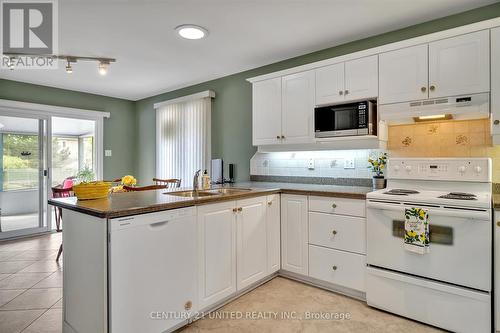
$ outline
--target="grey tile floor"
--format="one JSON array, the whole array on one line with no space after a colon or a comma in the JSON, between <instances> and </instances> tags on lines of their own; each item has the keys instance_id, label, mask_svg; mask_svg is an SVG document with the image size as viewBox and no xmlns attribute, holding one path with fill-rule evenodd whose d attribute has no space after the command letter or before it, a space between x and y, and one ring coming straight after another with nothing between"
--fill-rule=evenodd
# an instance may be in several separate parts
<instances>
[{"instance_id":1,"label":"grey tile floor","mask_svg":"<svg viewBox=\"0 0 500 333\"><path fill-rule=\"evenodd\" d=\"M62 256L57 264L55 260L57 252L62 240L61 233L47 235L21 239L17 240L0 242L0 332L5 333L23 332L52 333L62 333Z\"/></svg>"}]
</instances>

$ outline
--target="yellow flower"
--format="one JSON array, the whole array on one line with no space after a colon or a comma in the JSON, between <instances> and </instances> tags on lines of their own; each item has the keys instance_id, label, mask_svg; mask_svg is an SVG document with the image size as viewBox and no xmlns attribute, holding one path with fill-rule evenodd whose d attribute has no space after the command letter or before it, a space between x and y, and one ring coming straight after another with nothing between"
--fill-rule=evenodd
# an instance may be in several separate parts
<instances>
[{"instance_id":1,"label":"yellow flower","mask_svg":"<svg viewBox=\"0 0 500 333\"><path fill-rule=\"evenodd\" d=\"M425 217L425 211L424 210L420 210L419 213L420 217L423 218Z\"/></svg>"},{"instance_id":2,"label":"yellow flower","mask_svg":"<svg viewBox=\"0 0 500 333\"><path fill-rule=\"evenodd\" d=\"M127 175L122 178L122 184L126 186L135 186L137 184L137 180L132 176L131 175Z\"/></svg>"}]
</instances>

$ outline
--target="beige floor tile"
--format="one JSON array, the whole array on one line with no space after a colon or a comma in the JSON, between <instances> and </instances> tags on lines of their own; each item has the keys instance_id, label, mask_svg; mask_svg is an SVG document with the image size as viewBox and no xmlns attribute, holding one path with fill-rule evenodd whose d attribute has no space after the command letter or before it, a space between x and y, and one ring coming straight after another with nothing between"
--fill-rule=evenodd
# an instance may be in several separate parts
<instances>
[{"instance_id":1,"label":"beige floor tile","mask_svg":"<svg viewBox=\"0 0 500 333\"><path fill-rule=\"evenodd\" d=\"M25 251L1 251L0 249L0 261L8 261L10 257L11 258L20 254L24 252Z\"/></svg>"},{"instance_id":2,"label":"beige floor tile","mask_svg":"<svg viewBox=\"0 0 500 333\"><path fill-rule=\"evenodd\" d=\"M62 271L58 270L35 285L34 284L33 288L62 288L62 283L63 275Z\"/></svg>"},{"instance_id":3,"label":"beige floor tile","mask_svg":"<svg viewBox=\"0 0 500 333\"><path fill-rule=\"evenodd\" d=\"M41 309L47 309L53 306L57 301L61 299L62 295L62 288L49 288L47 289L30 289L26 291L6 304L1 307L0 306L0 310L18 310Z\"/></svg>"},{"instance_id":4,"label":"beige floor tile","mask_svg":"<svg viewBox=\"0 0 500 333\"><path fill-rule=\"evenodd\" d=\"M16 273L25 268L35 263L35 261L1 261L0 264L0 273Z\"/></svg>"},{"instance_id":5,"label":"beige floor tile","mask_svg":"<svg viewBox=\"0 0 500 333\"><path fill-rule=\"evenodd\" d=\"M32 287L39 282L50 275L50 273L17 273L12 275L0 281L0 289L27 289Z\"/></svg>"},{"instance_id":6,"label":"beige floor tile","mask_svg":"<svg viewBox=\"0 0 500 333\"><path fill-rule=\"evenodd\" d=\"M62 298L51 307L53 308L62 308L63 304L62 303Z\"/></svg>"},{"instance_id":7,"label":"beige floor tile","mask_svg":"<svg viewBox=\"0 0 500 333\"><path fill-rule=\"evenodd\" d=\"M38 261L27 267L18 272L20 273L37 272L48 272L52 273L58 270L62 270L62 262L57 262L54 260L45 260L43 261Z\"/></svg>"},{"instance_id":8,"label":"beige floor tile","mask_svg":"<svg viewBox=\"0 0 500 333\"><path fill-rule=\"evenodd\" d=\"M23 311L0 311L0 332L5 333L16 333L20 332L28 326L46 310L25 310Z\"/></svg>"},{"instance_id":9,"label":"beige floor tile","mask_svg":"<svg viewBox=\"0 0 500 333\"><path fill-rule=\"evenodd\" d=\"M37 319L28 327L22 333L62 333L62 309L50 309Z\"/></svg>"},{"instance_id":10,"label":"beige floor tile","mask_svg":"<svg viewBox=\"0 0 500 333\"><path fill-rule=\"evenodd\" d=\"M14 289L12 290L0 290L0 306L1 306L9 302L19 295L25 291L27 290L25 289Z\"/></svg>"},{"instance_id":11,"label":"beige floor tile","mask_svg":"<svg viewBox=\"0 0 500 333\"><path fill-rule=\"evenodd\" d=\"M13 257L9 259L10 261L17 260L45 260L52 257L58 251L54 250L28 250Z\"/></svg>"}]
</instances>

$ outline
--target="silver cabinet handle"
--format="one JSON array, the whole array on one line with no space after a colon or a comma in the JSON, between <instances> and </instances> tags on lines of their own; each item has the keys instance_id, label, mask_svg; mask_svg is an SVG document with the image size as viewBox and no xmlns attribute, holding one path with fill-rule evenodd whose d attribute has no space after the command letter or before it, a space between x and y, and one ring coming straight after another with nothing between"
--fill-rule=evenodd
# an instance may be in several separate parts
<instances>
[{"instance_id":1,"label":"silver cabinet handle","mask_svg":"<svg viewBox=\"0 0 500 333\"><path fill-rule=\"evenodd\" d=\"M499 125L500 124L500 120L494 120L493 124L494 122L494 125Z\"/></svg>"},{"instance_id":2,"label":"silver cabinet handle","mask_svg":"<svg viewBox=\"0 0 500 333\"><path fill-rule=\"evenodd\" d=\"M281 139L285 139L285 136L283 135L281 135Z\"/></svg>"},{"instance_id":3,"label":"silver cabinet handle","mask_svg":"<svg viewBox=\"0 0 500 333\"><path fill-rule=\"evenodd\" d=\"M270 207L272 205L272 201L270 201L267 203Z\"/></svg>"},{"instance_id":4,"label":"silver cabinet handle","mask_svg":"<svg viewBox=\"0 0 500 333\"><path fill-rule=\"evenodd\" d=\"M278 139L280 139L281 138L279 134L278 136L275 137Z\"/></svg>"},{"instance_id":5,"label":"silver cabinet handle","mask_svg":"<svg viewBox=\"0 0 500 333\"><path fill-rule=\"evenodd\" d=\"M341 89L339 92L339 95L343 95L343 91Z\"/></svg>"},{"instance_id":6,"label":"silver cabinet handle","mask_svg":"<svg viewBox=\"0 0 500 333\"><path fill-rule=\"evenodd\" d=\"M432 91L436 90L436 86L435 85L431 85L430 88L431 92Z\"/></svg>"},{"instance_id":7,"label":"silver cabinet handle","mask_svg":"<svg viewBox=\"0 0 500 333\"><path fill-rule=\"evenodd\" d=\"M427 88L425 87L421 87L421 90L422 92L426 92Z\"/></svg>"},{"instance_id":8,"label":"silver cabinet handle","mask_svg":"<svg viewBox=\"0 0 500 333\"><path fill-rule=\"evenodd\" d=\"M338 206L334 203L332 203L331 207L334 208L336 208Z\"/></svg>"},{"instance_id":9,"label":"silver cabinet handle","mask_svg":"<svg viewBox=\"0 0 500 333\"><path fill-rule=\"evenodd\" d=\"M337 266L335 264L333 267L332 265L332 270L335 271L337 270Z\"/></svg>"},{"instance_id":10,"label":"silver cabinet handle","mask_svg":"<svg viewBox=\"0 0 500 333\"><path fill-rule=\"evenodd\" d=\"M345 95L349 94L349 90L345 90Z\"/></svg>"},{"instance_id":11,"label":"silver cabinet handle","mask_svg":"<svg viewBox=\"0 0 500 333\"><path fill-rule=\"evenodd\" d=\"M333 235L336 235L337 233L336 229L335 231L334 229L332 232Z\"/></svg>"}]
</instances>

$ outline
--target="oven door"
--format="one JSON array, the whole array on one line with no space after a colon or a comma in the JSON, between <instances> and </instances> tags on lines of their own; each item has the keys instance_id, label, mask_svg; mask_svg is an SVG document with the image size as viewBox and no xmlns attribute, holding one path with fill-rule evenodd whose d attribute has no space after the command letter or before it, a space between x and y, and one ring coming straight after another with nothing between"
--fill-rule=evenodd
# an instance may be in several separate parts
<instances>
[{"instance_id":1,"label":"oven door","mask_svg":"<svg viewBox=\"0 0 500 333\"><path fill-rule=\"evenodd\" d=\"M417 204L413 206L396 203L380 202L367 200L367 261L369 265L406 273L485 291L491 291L492 239L491 210L473 210L454 208L430 207ZM430 253L421 255L404 250L403 244L404 222L404 208L419 207L428 210L430 230Z\"/></svg>"}]
</instances>

